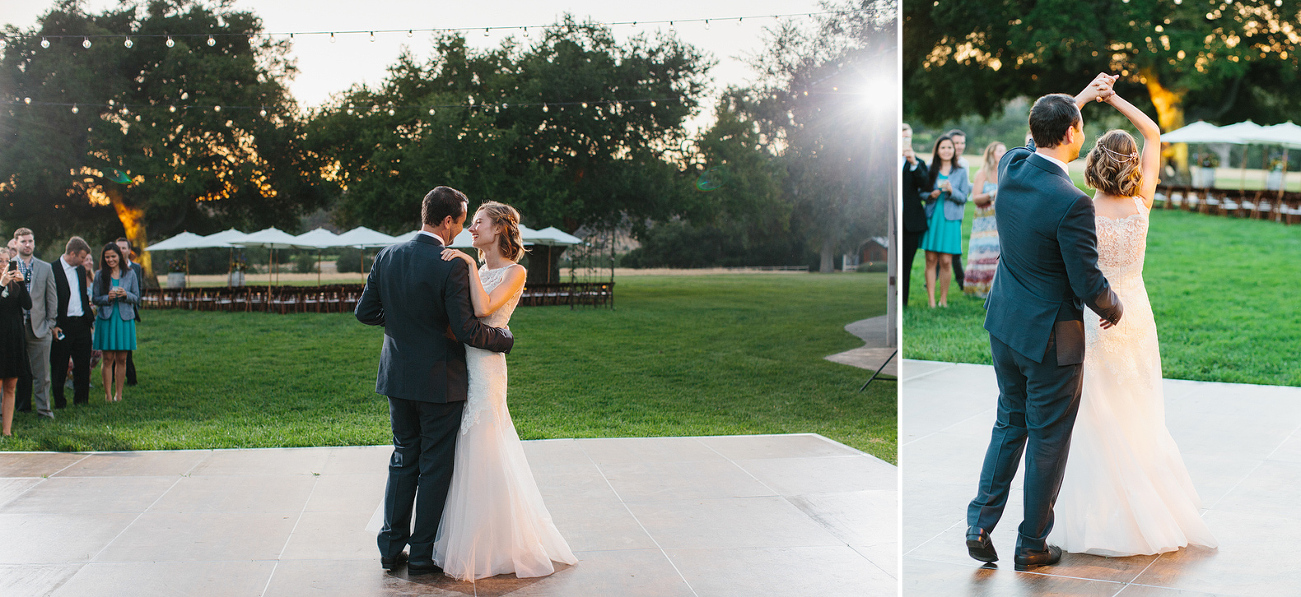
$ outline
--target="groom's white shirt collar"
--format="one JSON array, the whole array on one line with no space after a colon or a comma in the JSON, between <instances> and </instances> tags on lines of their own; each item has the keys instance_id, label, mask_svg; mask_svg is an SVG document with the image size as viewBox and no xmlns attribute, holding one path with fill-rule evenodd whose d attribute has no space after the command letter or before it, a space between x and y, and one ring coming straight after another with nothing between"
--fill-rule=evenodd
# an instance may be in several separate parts
<instances>
[{"instance_id":1,"label":"groom's white shirt collar","mask_svg":"<svg viewBox=\"0 0 1301 597\"><path fill-rule=\"evenodd\" d=\"M1036 154L1059 166L1069 179L1069 169L1066 163L1056 158L1050 156L1043 153L1036 152Z\"/></svg>"},{"instance_id":2,"label":"groom's white shirt collar","mask_svg":"<svg viewBox=\"0 0 1301 597\"><path fill-rule=\"evenodd\" d=\"M447 241L441 237L428 231L422 229L418 232L421 234L427 235L438 240L441 245L447 246Z\"/></svg>"}]
</instances>

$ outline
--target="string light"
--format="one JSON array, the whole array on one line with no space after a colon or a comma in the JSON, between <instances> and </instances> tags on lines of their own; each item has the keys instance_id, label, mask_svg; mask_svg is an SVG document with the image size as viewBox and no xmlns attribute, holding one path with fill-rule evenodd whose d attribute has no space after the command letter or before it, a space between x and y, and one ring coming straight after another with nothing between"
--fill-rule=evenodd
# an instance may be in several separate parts
<instances>
[{"instance_id":1,"label":"string light","mask_svg":"<svg viewBox=\"0 0 1301 597\"><path fill-rule=\"evenodd\" d=\"M76 114L80 111L75 103L71 109L72 114Z\"/></svg>"},{"instance_id":2,"label":"string light","mask_svg":"<svg viewBox=\"0 0 1301 597\"><path fill-rule=\"evenodd\" d=\"M133 47L134 43L129 36L124 41L123 46L129 49Z\"/></svg>"},{"instance_id":3,"label":"string light","mask_svg":"<svg viewBox=\"0 0 1301 597\"><path fill-rule=\"evenodd\" d=\"M171 48L175 46L175 41L169 36L168 35L166 42L166 47Z\"/></svg>"},{"instance_id":4,"label":"string light","mask_svg":"<svg viewBox=\"0 0 1301 597\"><path fill-rule=\"evenodd\" d=\"M43 36L40 45L44 48L49 48L50 46L50 42L44 37Z\"/></svg>"},{"instance_id":5,"label":"string light","mask_svg":"<svg viewBox=\"0 0 1301 597\"><path fill-rule=\"evenodd\" d=\"M210 48L211 47L215 46L215 40L213 36L209 35L207 40L207 44Z\"/></svg>"},{"instance_id":6,"label":"string light","mask_svg":"<svg viewBox=\"0 0 1301 597\"><path fill-rule=\"evenodd\" d=\"M370 42L375 42L375 36L373 31L371 31L370 34L369 39L370 37Z\"/></svg>"},{"instance_id":7,"label":"string light","mask_svg":"<svg viewBox=\"0 0 1301 597\"><path fill-rule=\"evenodd\" d=\"M260 112L260 116L265 117L267 114L265 107L263 107Z\"/></svg>"},{"instance_id":8,"label":"string light","mask_svg":"<svg viewBox=\"0 0 1301 597\"><path fill-rule=\"evenodd\" d=\"M432 116L435 115L436 111L433 107L428 110L428 114Z\"/></svg>"},{"instance_id":9,"label":"string light","mask_svg":"<svg viewBox=\"0 0 1301 597\"><path fill-rule=\"evenodd\" d=\"M82 44L83 48L89 49L92 45L92 43L89 39L88 37L83 37L83 42Z\"/></svg>"},{"instance_id":10,"label":"string light","mask_svg":"<svg viewBox=\"0 0 1301 597\"><path fill-rule=\"evenodd\" d=\"M213 109L214 109L214 112L221 112L221 106L219 105L215 105Z\"/></svg>"}]
</instances>

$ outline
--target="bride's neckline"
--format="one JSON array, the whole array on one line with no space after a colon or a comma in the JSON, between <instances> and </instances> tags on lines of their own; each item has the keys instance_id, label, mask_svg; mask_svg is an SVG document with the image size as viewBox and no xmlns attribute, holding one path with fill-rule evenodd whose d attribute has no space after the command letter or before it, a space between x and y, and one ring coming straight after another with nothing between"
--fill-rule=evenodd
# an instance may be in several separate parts
<instances>
[{"instance_id":1,"label":"bride's neckline","mask_svg":"<svg viewBox=\"0 0 1301 597\"><path fill-rule=\"evenodd\" d=\"M1143 215L1143 209L1139 206L1139 197L1129 197L1130 202L1134 204L1137 210L1136 213L1121 217L1113 217L1101 215L1095 213L1095 218L1105 220L1116 222L1126 221L1132 218L1138 217Z\"/></svg>"}]
</instances>

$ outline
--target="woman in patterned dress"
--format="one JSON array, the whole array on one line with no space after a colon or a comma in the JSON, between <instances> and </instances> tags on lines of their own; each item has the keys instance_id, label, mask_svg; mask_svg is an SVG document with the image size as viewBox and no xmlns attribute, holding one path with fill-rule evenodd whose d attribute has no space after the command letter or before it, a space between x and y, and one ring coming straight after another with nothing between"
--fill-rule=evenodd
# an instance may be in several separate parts
<instances>
[{"instance_id":1,"label":"woman in patterned dress","mask_svg":"<svg viewBox=\"0 0 1301 597\"><path fill-rule=\"evenodd\" d=\"M970 197L975 206L975 212L968 250L967 267L964 274L965 280L964 293L983 298L987 297L997 268L1000 250L995 218L995 201L998 184L998 165L1007 147L1002 142L992 142L984 150L982 167L972 186L977 191Z\"/></svg>"}]
</instances>

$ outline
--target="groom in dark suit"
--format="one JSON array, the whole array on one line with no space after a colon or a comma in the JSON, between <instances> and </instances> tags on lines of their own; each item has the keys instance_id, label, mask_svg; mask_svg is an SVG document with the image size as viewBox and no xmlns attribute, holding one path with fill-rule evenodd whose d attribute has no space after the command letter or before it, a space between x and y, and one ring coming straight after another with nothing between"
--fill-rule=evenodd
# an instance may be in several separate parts
<instances>
[{"instance_id":1,"label":"groom in dark suit","mask_svg":"<svg viewBox=\"0 0 1301 597\"><path fill-rule=\"evenodd\" d=\"M443 260L440 253L462 229L467 211L467 196L450 187L440 186L427 193L422 202L422 230L413 240L385 248L376 257L354 315L364 324L384 326L384 338L375 391L389 398L394 447L384 501L384 524L377 538L383 568L393 570L407 558L402 549L410 544L408 572L414 575L439 571L432 560L433 546L452 477L456 440L469 387L464 345L508 354L515 341L509 331L480 324L470 302L468 265L461 259ZM415 530L411 530L413 504L415 508Z\"/></svg>"},{"instance_id":2,"label":"groom in dark suit","mask_svg":"<svg viewBox=\"0 0 1301 597\"><path fill-rule=\"evenodd\" d=\"M1078 158L1084 139L1080 106L1109 97L1114 78L1102 73L1076 98L1059 93L1039 98L1030 110L1029 125L1033 140L1028 147L1009 150L999 164L999 208L996 215L1002 254L986 306L985 329L989 332L993 361L1000 391L996 421L981 473L978 494L968 507L967 547L972 558L989 563L998 559L989 535L1001 517L1021 455L1025 450L1024 519L1020 526L1014 561L1016 570L1058 563L1062 550L1045 542L1053 526L1053 507L1060 488L1081 393L1084 352L1083 305L1098 313L1105 329L1118 322L1124 309L1098 267L1093 201L1071 182L1066 164Z\"/></svg>"}]
</instances>

